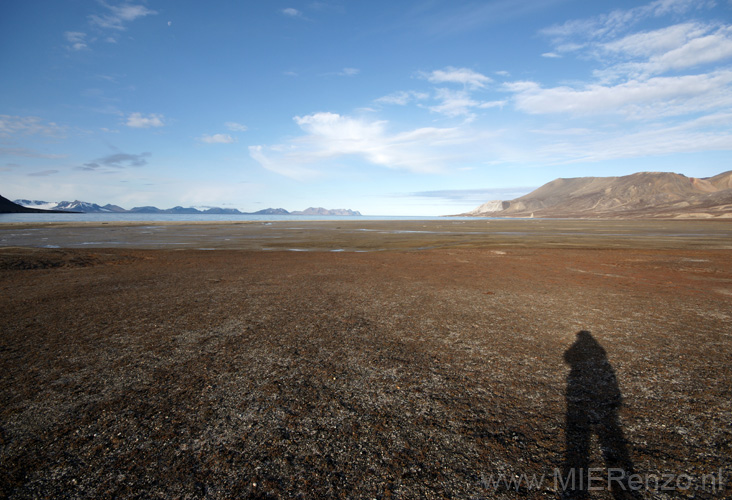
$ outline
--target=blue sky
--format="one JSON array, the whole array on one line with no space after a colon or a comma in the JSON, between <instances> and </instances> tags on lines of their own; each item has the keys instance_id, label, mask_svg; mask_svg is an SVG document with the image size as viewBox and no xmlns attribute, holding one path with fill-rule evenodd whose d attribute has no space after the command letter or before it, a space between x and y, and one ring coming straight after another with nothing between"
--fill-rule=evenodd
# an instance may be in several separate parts
<instances>
[{"instance_id":1,"label":"blue sky","mask_svg":"<svg viewBox=\"0 0 732 500\"><path fill-rule=\"evenodd\" d=\"M670 171L703 178L732 169L732 6L731 0L588 1L583 0L403 1L229 1L159 0L121 2L110 0L4 0L0 5L0 192L10 199L74 200L131 206L220 206L252 211L274 206L296 211L311 206L360 210L363 214L436 215L464 212L488 200L514 198L558 177L626 175L638 171Z\"/></svg>"}]
</instances>

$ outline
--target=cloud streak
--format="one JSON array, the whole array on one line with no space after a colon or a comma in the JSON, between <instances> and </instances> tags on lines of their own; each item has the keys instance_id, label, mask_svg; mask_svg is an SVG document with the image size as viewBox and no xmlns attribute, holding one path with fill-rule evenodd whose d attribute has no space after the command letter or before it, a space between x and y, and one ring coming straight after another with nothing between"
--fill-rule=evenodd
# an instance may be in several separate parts
<instances>
[{"instance_id":1,"label":"cloud streak","mask_svg":"<svg viewBox=\"0 0 732 500\"><path fill-rule=\"evenodd\" d=\"M8 137L20 135L36 135L55 138L64 138L66 130L65 127L60 126L54 122L45 122L41 117L31 116L0 115L0 137Z\"/></svg>"},{"instance_id":2,"label":"cloud streak","mask_svg":"<svg viewBox=\"0 0 732 500\"><path fill-rule=\"evenodd\" d=\"M438 190L414 192L408 195L414 197L436 198L446 200L453 202L461 202L482 203L488 200L510 200L521 196L535 189L537 187L512 187L508 188L493 188L471 189Z\"/></svg>"},{"instance_id":3,"label":"cloud streak","mask_svg":"<svg viewBox=\"0 0 732 500\"><path fill-rule=\"evenodd\" d=\"M128 127L135 128L143 128L160 127L164 126L164 119L163 115L157 114L150 114L146 116L139 112L134 112L129 115L126 124Z\"/></svg>"},{"instance_id":4,"label":"cloud streak","mask_svg":"<svg viewBox=\"0 0 732 500\"><path fill-rule=\"evenodd\" d=\"M52 170L46 170L27 174L28 176L35 177L44 177L53 175L59 173L59 172L60 171L51 169Z\"/></svg>"},{"instance_id":5,"label":"cloud streak","mask_svg":"<svg viewBox=\"0 0 732 500\"><path fill-rule=\"evenodd\" d=\"M227 134L218 134L208 135L204 134L203 136L199 138L200 141L209 144L228 144L235 143L236 139Z\"/></svg>"},{"instance_id":6,"label":"cloud streak","mask_svg":"<svg viewBox=\"0 0 732 500\"><path fill-rule=\"evenodd\" d=\"M75 168L79 170L92 171L108 171L112 169L116 170L131 167L142 167L148 164L147 159L151 156L151 152L144 152L139 154L116 153L92 161Z\"/></svg>"},{"instance_id":7,"label":"cloud streak","mask_svg":"<svg viewBox=\"0 0 732 500\"><path fill-rule=\"evenodd\" d=\"M99 1L99 4L106 8L108 12L101 14L93 14L89 16L89 21L92 26L102 29L121 31L127 30L125 24L133 21L138 18L157 14L157 12L142 5L136 5L128 3L124 3L118 6L111 5L103 1Z\"/></svg>"},{"instance_id":8,"label":"cloud streak","mask_svg":"<svg viewBox=\"0 0 732 500\"><path fill-rule=\"evenodd\" d=\"M227 129L234 132L244 132L248 130L248 126L235 122L227 122L224 124Z\"/></svg>"},{"instance_id":9,"label":"cloud streak","mask_svg":"<svg viewBox=\"0 0 732 500\"><path fill-rule=\"evenodd\" d=\"M288 17L295 18L303 18L303 13L297 9L293 8L289 7L291 8L285 8L280 10L280 12L284 15Z\"/></svg>"},{"instance_id":10,"label":"cloud streak","mask_svg":"<svg viewBox=\"0 0 732 500\"><path fill-rule=\"evenodd\" d=\"M68 31L64 33L64 36L70 44L69 49L77 51L88 49L88 43L86 39L87 34L83 32L74 32Z\"/></svg>"},{"instance_id":11,"label":"cloud streak","mask_svg":"<svg viewBox=\"0 0 732 500\"><path fill-rule=\"evenodd\" d=\"M32 149L20 147L11 147L13 148L0 147L0 156L12 156L32 158L47 159L61 159L66 157L65 155L55 154L42 153Z\"/></svg>"},{"instance_id":12,"label":"cloud streak","mask_svg":"<svg viewBox=\"0 0 732 500\"><path fill-rule=\"evenodd\" d=\"M482 74L467 68L448 67L442 70L435 70L428 74L423 75L426 79L432 83L440 84L445 83L456 83L464 85L466 88L475 89L485 88L487 84L491 83L492 79Z\"/></svg>"},{"instance_id":13,"label":"cloud streak","mask_svg":"<svg viewBox=\"0 0 732 500\"><path fill-rule=\"evenodd\" d=\"M622 114L630 118L648 119L687 114L732 105L732 71L721 71L708 74L667 77L656 77L644 81L634 80L611 86L596 84L589 84L579 89L566 86L550 88L544 88L536 82L526 81L505 84L505 88L514 94L514 102L519 110L532 114L564 113L573 115L608 114Z\"/></svg>"},{"instance_id":14,"label":"cloud streak","mask_svg":"<svg viewBox=\"0 0 732 500\"><path fill-rule=\"evenodd\" d=\"M322 112L293 118L305 134L286 144L268 147L260 145L250 147L250 156L267 169L295 179L306 179L321 175L315 166L344 157L358 157L368 164L418 173L432 173L443 172L450 159L456 159L455 153L445 153L459 144L469 142L457 129L425 127L397 133L389 133L387 121L356 118L333 113Z\"/></svg>"}]
</instances>

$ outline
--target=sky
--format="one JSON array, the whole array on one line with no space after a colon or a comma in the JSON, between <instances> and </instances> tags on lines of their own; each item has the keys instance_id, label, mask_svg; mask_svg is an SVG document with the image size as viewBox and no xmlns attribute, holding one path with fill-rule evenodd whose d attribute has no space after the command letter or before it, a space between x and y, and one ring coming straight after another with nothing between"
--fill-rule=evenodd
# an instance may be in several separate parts
<instances>
[{"instance_id":1,"label":"sky","mask_svg":"<svg viewBox=\"0 0 732 500\"><path fill-rule=\"evenodd\" d=\"M310 206L353 209L369 215L438 215L462 213L490 200L512 200L558 177L619 176L641 171L666 171L707 178L732 168L732 0L587 1L583 0L368 0L213 0L209 2L194 0L3 0L0 4L0 194L10 199L79 200L128 208L147 205L237 208L249 212L271 207L299 211Z\"/></svg>"}]
</instances>

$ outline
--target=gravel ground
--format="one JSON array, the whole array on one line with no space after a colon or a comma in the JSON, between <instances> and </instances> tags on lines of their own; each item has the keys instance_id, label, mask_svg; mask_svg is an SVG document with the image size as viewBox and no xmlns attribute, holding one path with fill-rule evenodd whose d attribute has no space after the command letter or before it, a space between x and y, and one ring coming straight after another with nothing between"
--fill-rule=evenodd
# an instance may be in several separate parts
<instances>
[{"instance_id":1,"label":"gravel ground","mask_svg":"<svg viewBox=\"0 0 732 500\"><path fill-rule=\"evenodd\" d=\"M569 466L596 467L595 476L606 477L606 467L620 467L648 484L630 496L600 488L588 492L594 498L731 498L732 462L732 251L716 249L649 249L529 248L499 247L365 253L93 249L0 249L0 497L24 498L559 498L563 489L554 478ZM493 480L530 478L534 473L538 484L493 484Z\"/></svg>"}]
</instances>

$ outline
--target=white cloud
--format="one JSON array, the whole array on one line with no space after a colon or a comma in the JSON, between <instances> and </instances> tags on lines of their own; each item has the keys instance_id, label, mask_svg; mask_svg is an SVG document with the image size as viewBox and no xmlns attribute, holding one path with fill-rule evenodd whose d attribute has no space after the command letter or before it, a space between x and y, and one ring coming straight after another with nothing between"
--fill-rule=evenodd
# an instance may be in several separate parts
<instances>
[{"instance_id":1,"label":"white cloud","mask_svg":"<svg viewBox=\"0 0 732 500\"><path fill-rule=\"evenodd\" d=\"M262 166L266 169L289 178L300 180L305 180L318 177L319 173L312 169L302 165L302 162L298 163L287 162L282 160L277 147L266 148L265 146L257 145L248 147L250 156ZM277 154L277 159L272 159L266 152Z\"/></svg>"},{"instance_id":2,"label":"white cloud","mask_svg":"<svg viewBox=\"0 0 732 500\"><path fill-rule=\"evenodd\" d=\"M594 81L547 88L537 82L525 81L505 84L503 88L513 93L517 109L531 114L564 113L573 115L620 114L628 118L649 120L710 111L732 104L732 71L719 65L732 59L732 26L695 21L674 24L647 31L629 32L636 23L650 19L657 25L658 18L710 7L713 3L697 0L657 0L631 9L620 9L592 18L575 20L545 29L541 32L553 38L554 50L543 55L547 57L561 56L573 52L581 59L598 61L602 66L591 71Z\"/></svg>"},{"instance_id":3,"label":"white cloud","mask_svg":"<svg viewBox=\"0 0 732 500\"><path fill-rule=\"evenodd\" d=\"M459 83L473 89L479 88L483 88L493 80L486 76L467 68L462 68L448 67L443 70L436 70L424 76L432 83Z\"/></svg>"},{"instance_id":4,"label":"white cloud","mask_svg":"<svg viewBox=\"0 0 732 500\"><path fill-rule=\"evenodd\" d=\"M228 144L236 142L236 139L227 134L218 134L208 135L204 134L199 140L202 142L210 144Z\"/></svg>"},{"instance_id":5,"label":"white cloud","mask_svg":"<svg viewBox=\"0 0 732 500\"><path fill-rule=\"evenodd\" d=\"M682 14L694 9L706 9L714 6L715 1L689 0L658 0L648 4L625 10L620 9L593 18L568 21L562 25L557 25L541 30L542 34L552 37L558 53L574 51L584 48L594 48L597 44L601 45L609 41L615 41L636 24L650 18L656 18L669 14ZM676 46L683 40L677 37L674 43L674 36L684 35L683 31L689 27L696 29L700 26L696 23L685 23L680 25L627 37L626 43L620 42L629 53L658 49L658 43L670 42ZM596 56L602 60L607 57L607 53L597 53ZM667 47L668 51L673 47Z\"/></svg>"},{"instance_id":6,"label":"white cloud","mask_svg":"<svg viewBox=\"0 0 732 500\"><path fill-rule=\"evenodd\" d=\"M439 88L435 90L435 97L441 103L428 107L431 111L443 114L449 117L457 117L464 116L471 120L477 117L473 112L474 109L488 109L498 107L502 107L506 104L506 100L492 101L478 101L471 97L470 93L465 90L456 91L449 89Z\"/></svg>"},{"instance_id":7,"label":"white cloud","mask_svg":"<svg viewBox=\"0 0 732 500\"><path fill-rule=\"evenodd\" d=\"M417 24L422 26L429 34L439 36L456 34L478 29L490 29L489 25L503 24L518 17L535 15L539 12L555 8L558 0L494 0L481 2L454 2L449 5L449 9L435 9L431 2L426 2L416 13L422 10L427 15L417 16L415 20Z\"/></svg>"},{"instance_id":8,"label":"white cloud","mask_svg":"<svg viewBox=\"0 0 732 500\"><path fill-rule=\"evenodd\" d=\"M498 101L488 101L480 103L478 107L481 109L488 109L496 107L501 108L502 108L507 104L507 100L500 100Z\"/></svg>"},{"instance_id":9,"label":"white cloud","mask_svg":"<svg viewBox=\"0 0 732 500\"><path fill-rule=\"evenodd\" d=\"M570 132L564 141L557 137L552 138L551 142L546 145L536 147L535 156L545 163L562 164L660 156L677 153L692 153L718 150L725 151L732 151L732 113L721 113L673 125L659 125L639 128L634 130L611 133L604 133L597 130L589 130L579 135Z\"/></svg>"},{"instance_id":10,"label":"white cloud","mask_svg":"<svg viewBox=\"0 0 732 500\"><path fill-rule=\"evenodd\" d=\"M615 37L635 24L645 19L656 17L671 13L681 14L693 9L709 8L714 5L714 1L690 0L657 0L648 4L626 9L617 9L609 13L596 16L591 18L571 20L559 25L554 25L544 29L540 33L553 38L556 45L564 44L567 39L578 39L587 41L604 39Z\"/></svg>"},{"instance_id":11,"label":"white cloud","mask_svg":"<svg viewBox=\"0 0 732 500\"><path fill-rule=\"evenodd\" d=\"M249 148L250 156L267 169L297 179L305 179L320 174L312 165L322 166L326 162L347 156L359 157L370 164L420 173L432 173L444 171L451 160L456 160L455 145L471 142L475 138L463 134L457 128L441 128L425 127L398 133L388 133L386 121L356 118L325 112L293 118L306 134L284 145L272 146L253 146ZM453 151L446 154L445 150Z\"/></svg>"},{"instance_id":12,"label":"white cloud","mask_svg":"<svg viewBox=\"0 0 732 500\"><path fill-rule=\"evenodd\" d=\"M341 70L338 74L340 76L354 76L360 73L360 70L356 68L346 67Z\"/></svg>"},{"instance_id":13,"label":"white cloud","mask_svg":"<svg viewBox=\"0 0 732 500\"><path fill-rule=\"evenodd\" d=\"M30 116L0 115L0 137L8 137L19 134L26 135L39 135L49 137L60 138L64 137L65 131L65 127L60 126L53 122L44 122L40 117Z\"/></svg>"},{"instance_id":14,"label":"white cloud","mask_svg":"<svg viewBox=\"0 0 732 500\"><path fill-rule=\"evenodd\" d=\"M244 132L248 130L248 127L242 124L240 124L236 122L226 122L225 125L228 130L236 132Z\"/></svg>"},{"instance_id":15,"label":"white cloud","mask_svg":"<svg viewBox=\"0 0 732 500\"><path fill-rule=\"evenodd\" d=\"M532 114L565 113L580 115L599 113L622 113L633 118L655 118L663 116L680 115L732 105L732 71L721 71L717 73L671 77L657 77L646 80L633 80L613 86L591 84L579 89L568 87L543 88L538 83L526 81L505 84L505 88L514 93L514 100L518 109Z\"/></svg>"},{"instance_id":16,"label":"white cloud","mask_svg":"<svg viewBox=\"0 0 732 500\"><path fill-rule=\"evenodd\" d=\"M70 44L69 48L76 51L87 49L88 45L86 39L86 33L80 32L74 32L68 31L64 33L64 36Z\"/></svg>"},{"instance_id":17,"label":"white cloud","mask_svg":"<svg viewBox=\"0 0 732 500\"><path fill-rule=\"evenodd\" d=\"M651 31L635 33L602 44L601 49L605 52L604 56L615 54L620 54L624 56L647 57L658 55L679 47L690 40L704 34L708 31L708 27L697 23L682 23Z\"/></svg>"},{"instance_id":18,"label":"white cloud","mask_svg":"<svg viewBox=\"0 0 732 500\"><path fill-rule=\"evenodd\" d=\"M716 63L732 58L732 27L728 26L711 31L711 26L704 26L697 23L687 23L649 32L633 34L600 46L599 50L606 55L629 59L641 57L641 61L620 62L605 69L596 71L595 75L607 81L614 79L629 77L634 78L645 78L652 75L657 75L672 71L680 71L707 64Z\"/></svg>"},{"instance_id":19,"label":"white cloud","mask_svg":"<svg viewBox=\"0 0 732 500\"><path fill-rule=\"evenodd\" d=\"M287 16L292 17L302 17L302 12L294 8L285 8L280 10L281 13Z\"/></svg>"},{"instance_id":20,"label":"white cloud","mask_svg":"<svg viewBox=\"0 0 732 500\"><path fill-rule=\"evenodd\" d=\"M163 116L159 114L150 114L147 116L143 116L143 114L138 112L130 114L127 120L126 125L133 128L141 128L160 127L164 126Z\"/></svg>"},{"instance_id":21,"label":"white cloud","mask_svg":"<svg viewBox=\"0 0 732 500\"><path fill-rule=\"evenodd\" d=\"M412 101L428 99L429 94L415 91L398 91L376 99L375 102L383 104L401 105L402 106L407 104Z\"/></svg>"},{"instance_id":22,"label":"white cloud","mask_svg":"<svg viewBox=\"0 0 732 500\"><path fill-rule=\"evenodd\" d=\"M31 158L46 159L59 159L66 158L66 155L42 153L33 149L26 148L20 147L8 148L4 147L0 147L0 156L14 156Z\"/></svg>"},{"instance_id":23,"label":"white cloud","mask_svg":"<svg viewBox=\"0 0 732 500\"><path fill-rule=\"evenodd\" d=\"M541 54L542 57L549 58L561 58L562 56L554 52L549 52Z\"/></svg>"},{"instance_id":24,"label":"white cloud","mask_svg":"<svg viewBox=\"0 0 732 500\"><path fill-rule=\"evenodd\" d=\"M480 102L473 100L466 91L457 91L441 88L443 89L436 89L436 98L440 100L440 104L429 107L431 111L443 114L450 117L465 116L471 116L471 109L479 106Z\"/></svg>"},{"instance_id":25,"label":"white cloud","mask_svg":"<svg viewBox=\"0 0 732 500\"><path fill-rule=\"evenodd\" d=\"M94 14L89 16L90 24L98 28L122 31L126 29L124 23L130 22L140 17L157 14L157 12L142 5L134 5L127 3L118 6L110 5L103 1L98 2L110 11L109 13L100 15Z\"/></svg>"}]
</instances>

